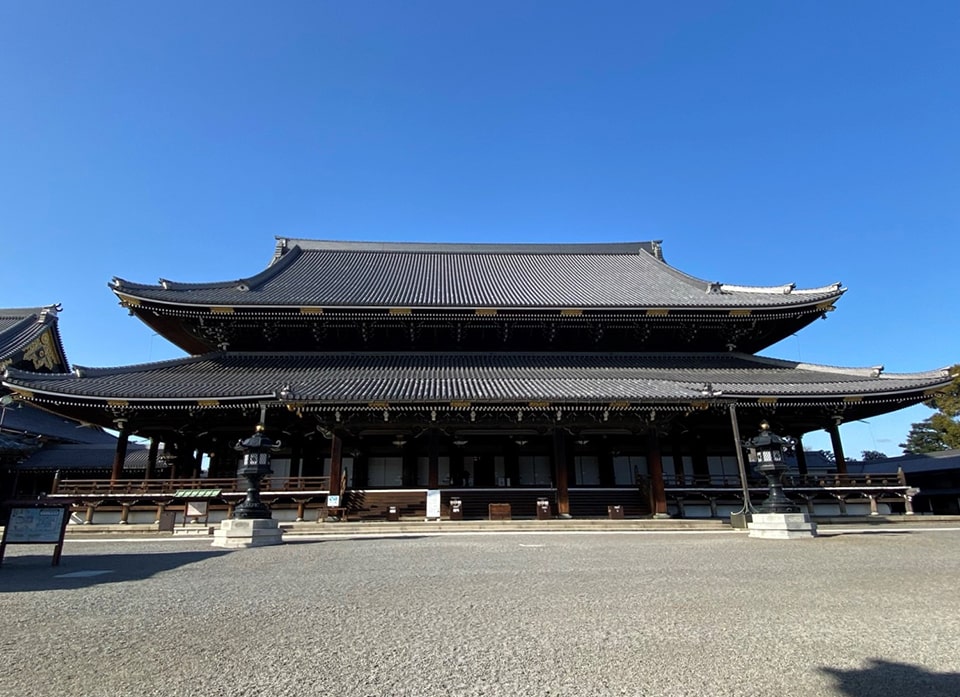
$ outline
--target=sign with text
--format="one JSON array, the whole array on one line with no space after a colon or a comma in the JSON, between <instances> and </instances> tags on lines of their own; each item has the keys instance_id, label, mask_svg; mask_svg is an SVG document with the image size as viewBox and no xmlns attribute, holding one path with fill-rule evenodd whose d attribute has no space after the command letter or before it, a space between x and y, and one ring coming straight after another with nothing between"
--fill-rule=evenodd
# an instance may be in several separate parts
<instances>
[{"instance_id":1,"label":"sign with text","mask_svg":"<svg viewBox=\"0 0 960 697\"><path fill-rule=\"evenodd\" d=\"M69 507L65 505L54 505L38 503L11 504L9 519L0 542L0 561L1 563L7 544L54 544L55 548L52 563L55 567L59 562L66 526L69 519Z\"/></svg>"},{"instance_id":2,"label":"sign with text","mask_svg":"<svg viewBox=\"0 0 960 697\"><path fill-rule=\"evenodd\" d=\"M438 519L441 515L441 493L439 489L432 489L426 491L426 517L429 519Z\"/></svg>"}]
</instances>

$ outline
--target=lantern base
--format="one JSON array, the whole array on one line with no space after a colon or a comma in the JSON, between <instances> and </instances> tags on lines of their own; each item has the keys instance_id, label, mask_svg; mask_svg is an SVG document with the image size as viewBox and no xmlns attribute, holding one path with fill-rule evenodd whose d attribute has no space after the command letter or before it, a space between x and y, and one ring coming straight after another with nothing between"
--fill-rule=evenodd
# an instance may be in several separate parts
<instances>
[{"instance_id":1,"label":"lantern base","mask_svg":"<svg viewBox=\"0 0 960 697\"><path fill-rule=\"evenodd\" d=\"M751 522L748 523L749 537L769 539L808 539L816 536L816 524L811 522L805 513L753 513Z\"/></svg>"},{"instance_id":2,"label":"lantern base","mask_svg":"<svg viewBox=\"0 0 960 697\"><path fill-rule=\"evenodd\" d=\"M282 531L279 527L278 522L272 519L229 519L223 521L214 532L214 540L211 546L225 548L246 548L282 544Z\"/></svg>"}]
</instances>

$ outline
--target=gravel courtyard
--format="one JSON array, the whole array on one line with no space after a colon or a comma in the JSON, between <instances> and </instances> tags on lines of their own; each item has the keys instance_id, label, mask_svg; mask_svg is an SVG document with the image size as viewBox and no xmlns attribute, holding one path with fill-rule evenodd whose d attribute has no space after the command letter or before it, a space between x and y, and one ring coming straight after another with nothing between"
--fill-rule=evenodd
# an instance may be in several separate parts
<instances>
[{"instance_id":1,"label":"gravel courtyard","mask_svg":"<svg viewBox=\"0 0 960 697\"><path fill-rule=\"evenodd\" d=\"M743 534L609 534L449 535L433 537L292 540L283 546L233 551L211 548L208 540L67 541L60 567L51 567L47 546L10 546L0 572L0 694L17 696L220 695L759 695L883 697L960 695L960 531L875 531L788 542L749 539Z\"/></svg>"}]
</instances>

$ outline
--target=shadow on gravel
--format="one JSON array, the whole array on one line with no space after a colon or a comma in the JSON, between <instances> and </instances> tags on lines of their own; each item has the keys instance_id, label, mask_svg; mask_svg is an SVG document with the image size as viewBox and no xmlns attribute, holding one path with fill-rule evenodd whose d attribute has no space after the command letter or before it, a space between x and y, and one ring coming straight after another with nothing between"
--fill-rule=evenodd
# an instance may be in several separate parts
<instances>
[{"instance_id":1,"label":"shadow on gravel","mask_svg":"<svg viewBox=\"0 0 960 697\"><path fill-rule=\"evenodd\" d=\"M840 694L846 697L903 697L907 695L923 695L923 697L957 697L960 693L960 673L937 673L915 665L872 659L866 668L848 670L824 667L819 669L834 679Z\"/></svg>"},{"instance_id":2,"label":"shadow on gravel","mask_svg":"<svg viewBox=\"0 0 960 697\"><path fill-rule=\"evenodd\" d=\"M362 535L352 536L348 534L344 536L326 539L311 538L305 539L298 539L294 537L290 537L284 538L283 545L292 545L322 543L375 541L392 540L408 540L423 539L428 536L411 534L377 535Z\"/></svg>"},{"instance_id":3,"label":"shadow on gravel","mask_svg":"<svg viewBox=\"0 0 960 697\"><path fill-rule=\"evenodd\" d=\"M831 531L823 532L821 528L817 528L817 537L836 537L856 535L889 536L901 536L913 534L916 531L908 530L862 530L840 531Z\"/></svg>"},{"instance_id":4,"label":"shadow on gravel","mask_svg":"<svg viewBox=\"0 0 960 697\"><path fill-rule=\"evenodd\" d=\"M51 555L34 555L6 556L0 569L0 593L25 592L82 588L97 585L140 580L151 577L158 573L230 553L228 550L201 551L141 554L64 555L59 566L51 566Z\"/></svg>"}]
</instances>

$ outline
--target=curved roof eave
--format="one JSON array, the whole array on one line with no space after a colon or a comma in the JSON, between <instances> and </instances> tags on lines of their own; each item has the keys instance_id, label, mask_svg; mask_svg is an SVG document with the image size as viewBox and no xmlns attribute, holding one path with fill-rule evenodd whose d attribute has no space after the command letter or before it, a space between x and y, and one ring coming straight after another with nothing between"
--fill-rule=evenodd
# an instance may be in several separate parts
<instances>
[{"instance_id":1,"label":"curved roof eave","mask_svg":"<svg viewBox=\"0 0 960 697\"><path fill-rule=\"evenodd\" d=\"M425 354L278 354L217 352L201 356L113 369L75 369L73 373L48 374L8 369L2 384L15 391L51 399L85 400L111 406L110 402L173 403L213 400L227 402L281 399L285 386L300 395L286 398L306 402L362 402L381 399L404 403L473 399L481 403L547 398L559 402L595 402L613 399L642 401L702 399L705 395L739 399L823 400L828 399L880 399L906 395L918 396L947 387L954 378L948 369L884 377L872 369L836 369L738 354L671 356L664 354L609 355L569 354L560 357L537 354L514 354L510 356ZM810 376L822 372L823 380Z\"/></svg>"},{"instance_id":2,"label":"curved roof eave","mask_svg":"<svg viewBox=\"0 0 960 697\"><path fill-rule=\"evenodd\" d=\"M739 286L705 281L678 270L661 259L659 242L542 245L415 243L331 242L278 238L277 252L269 265L256 275L235 280L206 283L182 283L161 279L159 284L142 284L115 277L109 286L122 301L131 299L164 305L264 309L314 307L375 309L405 305L426 309L450 309L479 306L509 309L551 309L569 307L597 309L715 309L749 307L784 309L830 302L846 292L839 283L815 288L797 290L794 283L770 287ZM413 266L403 267L410 276L393 289L369 289L345 293L341 284L325 279L326 288L290 291L298 284L317 282L316 269L290 270L296 277L282 282L278 280L303 254L362 252L414 259ZM507 258L519 255L543 258L523 268L531 283L520 285L536 292L518 290L512 280L493 282L479 265L465 276L456 274L456 264L443 272L452 274L449 283L469 287L456 302L435 302L442 293L437 292L436 269L417 255L445 255L453 258L483 255ZM584 292L584 284L596 286L596 276L588 274L571 285L563 265L581 263L558 261L559 256L619 258L623 261L596 261L620 274L622 285L604 293ZM382 266L365 268L368 274L386 276ZM283 287L264 290L272 280ZM535 294L550 300L537 303ZM407 297L398 297L399 286Z\"/></svg>"}]
</instances>

